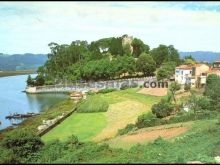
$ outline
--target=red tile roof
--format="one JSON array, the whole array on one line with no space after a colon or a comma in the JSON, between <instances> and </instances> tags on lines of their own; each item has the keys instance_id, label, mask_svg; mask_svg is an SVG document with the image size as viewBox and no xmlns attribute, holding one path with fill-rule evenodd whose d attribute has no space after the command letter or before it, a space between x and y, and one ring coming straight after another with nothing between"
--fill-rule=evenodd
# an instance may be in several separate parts
<instances>
[{"instance_id":1,"label":"red tile roof","mask_svg":"<svg viewBox=\"0 0 220 165\"><path fill-rule=\"evenodd\" d=\"M181 66L177 66L176 69L192 69L192 66L184 65L179 65Z\"/></svg>"}]
</instances>

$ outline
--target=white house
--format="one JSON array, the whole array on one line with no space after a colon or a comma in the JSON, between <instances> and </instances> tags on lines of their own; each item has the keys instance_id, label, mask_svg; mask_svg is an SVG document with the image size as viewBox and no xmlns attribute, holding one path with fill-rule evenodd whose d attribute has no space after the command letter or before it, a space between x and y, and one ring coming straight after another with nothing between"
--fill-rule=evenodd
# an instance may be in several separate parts
<instances>
[{"instance_id":1,"label":"white house","mask_svg":"<svg viewBox=\"0 0 220 165\"><path fill-rule=\"evenodd\" d=\"M181 65L176 67L175 72L175 81L182 85L187 84L185 83L190 83L191 85L191 87L203 87L206 82L207 73L209 70L209 66L208 66L204 64L196 64L191 66L189 65Z\"/></svg>"},{"instance_id":2,"label":"white house","mask_svg":"<svg viewBox=\"0 0 220 165\"><path fill-rule=\"evenodd\" d=\"M192 75L192 66L185 65L181 65L177 67L176 66L175 73L175 81L182 85L187 84L185 83L191 82L190 78Z\"/></svg>"}]
</instances>

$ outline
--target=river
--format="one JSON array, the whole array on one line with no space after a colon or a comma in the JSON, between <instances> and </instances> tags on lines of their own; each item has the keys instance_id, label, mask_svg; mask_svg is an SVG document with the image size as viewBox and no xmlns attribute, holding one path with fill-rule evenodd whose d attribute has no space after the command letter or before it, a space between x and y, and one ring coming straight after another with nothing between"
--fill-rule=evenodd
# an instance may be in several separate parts
<instances>
[{"instance_id":1,"label":"river","mask_svg":"<svg viewBox=\"0 0 220 165\"><path fill-rule=\"evenodd\" d=\"M2 77L0 79L0 120L1 124L0 125L0 129L3 129L7 127L12 125L12 120L5 119L6 116L15 113L23 113L32 112L36 113L47 110L49 107L64 100L69 96L66 95L61 93L35 94L27 94L23 92L25 88L26 84L26 80L28 75L20 75L16 76ZM32 77L36 76L37 75L32 75ZM18 123L21 121L15 121Z\"/></svg>"}]
</instances>

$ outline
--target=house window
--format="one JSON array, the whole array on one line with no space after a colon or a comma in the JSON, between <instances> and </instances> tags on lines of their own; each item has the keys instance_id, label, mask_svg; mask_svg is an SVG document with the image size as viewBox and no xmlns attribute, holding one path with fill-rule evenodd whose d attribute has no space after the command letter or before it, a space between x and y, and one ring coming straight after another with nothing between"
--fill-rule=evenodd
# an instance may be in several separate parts
<instances>
[{"instance_id":1,"label":"house window","mask_svg":"<svg viewBox=\"0 0 220 165\"><path fill-rule=\"evenodd\" d=\"M182 76L183 75L183 71L181 71Z\"/></svg>"}]
</instances>

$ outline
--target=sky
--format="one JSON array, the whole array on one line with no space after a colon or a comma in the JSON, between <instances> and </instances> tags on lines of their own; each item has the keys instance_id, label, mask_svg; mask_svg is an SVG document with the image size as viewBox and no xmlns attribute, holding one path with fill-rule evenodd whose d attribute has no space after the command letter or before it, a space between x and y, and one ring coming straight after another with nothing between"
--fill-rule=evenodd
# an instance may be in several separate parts
<instances>
[{"instance_id":1,"label":"sky","mask_svg":"<svg viewBox=\"0 0 220 165\"><path fill-rule=\"evenodd\" d=\"M110 37L118 37L126 34L141 39L145 44L149 45L151 49L160 45L158 44L173 45L178 51L209 51L220 52L220 2L163 2L112 2L114 1L102 2L73 2L69 1L63 2L4 2L0 1L0 53L10 54L35 53L50 53L48 45L51 41L60 44L69 44L73 41L78 40L86 40L89 42L103 38Z\"/></svg>"}]
</instances>

